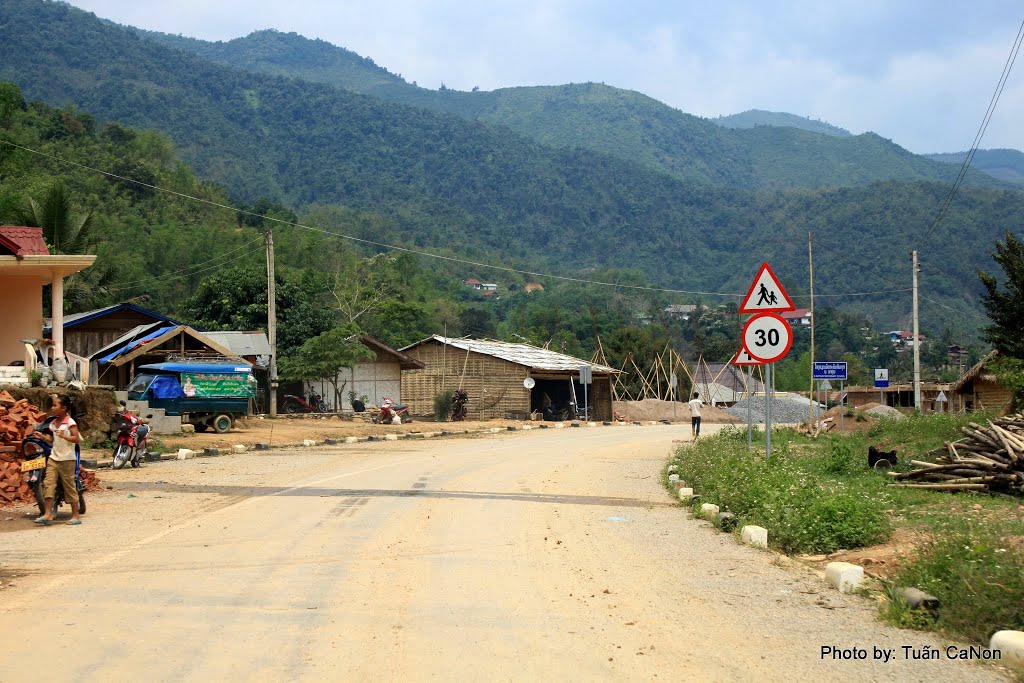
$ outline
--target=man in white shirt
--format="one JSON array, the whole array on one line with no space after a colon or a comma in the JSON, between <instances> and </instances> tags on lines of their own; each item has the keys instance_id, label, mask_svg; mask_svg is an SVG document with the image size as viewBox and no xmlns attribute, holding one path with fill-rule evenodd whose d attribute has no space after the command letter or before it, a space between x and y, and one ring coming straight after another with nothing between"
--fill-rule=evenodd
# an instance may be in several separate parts
<instances>
[{"instance_id":1,"label":"man in white shirt","mask_svg":"<svg viewBox=\"0 0 1024 683\"><path fill-rule=\"evenodd\" d=\"M700 410L704 402L699 397L699 393L695 391L692 398L688 403L688 405L691 415L691 422L692 434L695 438L700 436L701 415Z\"/></svg>"}]
</instances>

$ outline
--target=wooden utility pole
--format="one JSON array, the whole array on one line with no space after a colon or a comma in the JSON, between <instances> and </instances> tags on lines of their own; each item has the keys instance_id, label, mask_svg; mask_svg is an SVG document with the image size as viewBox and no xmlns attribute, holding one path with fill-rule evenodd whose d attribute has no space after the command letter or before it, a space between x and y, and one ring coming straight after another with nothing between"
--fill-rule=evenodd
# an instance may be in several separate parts
<instances>
[{"instance_id":1,"label":"wooden utility pole","mask_svg":"<svg viewBox=\"0 0 1024 683\"><path fill-rule=\"evenodd\" d=\"M270 391L268 413L270 417L277 417L277 392L278 386L277 363L276 328L276 291L273 238L271 229L267 227L266 232L267 260L268 290L268 337L271 353L269 368Z\"/></svg>"},{"instance_id":2,"label":"wooden utility pole","mask_svg":"<svg viewBox=\"0 0 1024 683\"><path fill-rule=\"evenodd\" d=\"M814 423L814 406L813 402L814 390L814 370L815 348L815 328L814 305L814 287L813 264L812 237L812 233L808 232L808 239L809 268L810 276L810 320L811 324L810 335L810 358L811 372L809 397L809 419L812 424Z\"/></svg>"},{"instance_id":3,"label":"wooden utility pole","mask_svg":"<svg viewBox=\"0 0 1024 683\"><path fill-rule=\"evenodd\" d=\"M913 301L912 305L913 315L913 352L914 374L913 379L914 407L917 412L922 412L921 395L920 345L919 334L919 299L918 276L919 272L918 259L918 253L915 249L912 253L913 281Z\"/></svg>"}]
</instances>

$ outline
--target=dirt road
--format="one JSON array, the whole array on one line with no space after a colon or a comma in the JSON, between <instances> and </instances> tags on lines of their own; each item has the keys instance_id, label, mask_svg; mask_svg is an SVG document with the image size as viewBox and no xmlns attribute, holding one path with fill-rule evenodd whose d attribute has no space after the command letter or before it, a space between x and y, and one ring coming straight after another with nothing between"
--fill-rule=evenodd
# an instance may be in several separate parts
<instances>
[{"instance_id":1,"label":"dirt road","mask_svg":"<svg viewBox=\"0 0 1024 683\"><path fill-rule=\"evenodd\" d=\"M900 646L947 645L922 634L882 627L865 599L836 594L809 572L779 567L772 554L744 548L687 516L659 485L658 474L672 441L688 435L688 426L535 431L476 439L362 444L333 449L283 451L154 464L140 470L103 473L112 489L93 496L83 525L36 528L22 514L0 513L0 558L0 628L11 652L19 643L40 645L45 657L7 656L1 678L8 680L327 680L836 680L965 681L1004 680L994 668L951 661L906 660ZM821 647L866 648L868 661L822 661ZM873 647L895 649L893 662L872 661Z\"/></svg>"}]
</instances>

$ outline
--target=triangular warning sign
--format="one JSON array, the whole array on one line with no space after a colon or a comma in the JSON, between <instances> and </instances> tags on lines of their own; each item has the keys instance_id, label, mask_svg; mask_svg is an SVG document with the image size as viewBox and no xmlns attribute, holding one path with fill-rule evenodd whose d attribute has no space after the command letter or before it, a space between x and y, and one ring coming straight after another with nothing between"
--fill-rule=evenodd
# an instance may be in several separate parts
<instances>
[{"instance_id":1,"label":"triangular warning sign","mask_svg":"<svg viewBox=\"0 0 1024 683\"><path fill-rule=\"evenodd\" d=\"M731 362L733 365L740 366L759 366L765 363L754 358L747 352L745 348L741 348L733 358Z\"/></svg>"},{"instance_id":2,"label":"triangular warning sign","mask_svg":"<svg viewBox=\"0 0 1024 683\"><path fill-rule=\"evenodd\" d=\"M739 309L739 313L750 314L765 312L795 311L795 306L778 279L768 264L763 263Z\"/></svg>"}]
</instances>

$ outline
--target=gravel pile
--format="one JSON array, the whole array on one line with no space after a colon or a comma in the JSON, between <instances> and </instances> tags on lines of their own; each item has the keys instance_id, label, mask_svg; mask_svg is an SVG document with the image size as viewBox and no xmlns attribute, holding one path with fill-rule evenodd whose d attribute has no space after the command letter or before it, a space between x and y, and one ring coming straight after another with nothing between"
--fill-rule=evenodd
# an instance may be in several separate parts
<instances>
[{"instance_id":1,"label":"gravel pile","mask_svg":"<svg viewBox=\"0 0 1024 683\"><path fill-rule=\"evenodd\" d=\"M805 398L791 398L777 397L771 400L772 424L783 423L800 423L807 422L810 415L809 401ZM752 419L754 423L765 423L765 397L755 397L751 399L743 399L725 411L746 423L748 411L748 402L751 408ZM815 402L815 415L820 416L822 412L822 406Z\"/></svg>"},{"instance_id":2,"label":"gravel pile","mask_svg":"<svg viewBox=\"0 0 1024 683\"><path fill-rule=\"evenodd\" d=\"M884 405L878 405L863 411L866 413L875 417L901 420L907 418L904 414L895 408Z\"/></svg>"}]
</instances>

